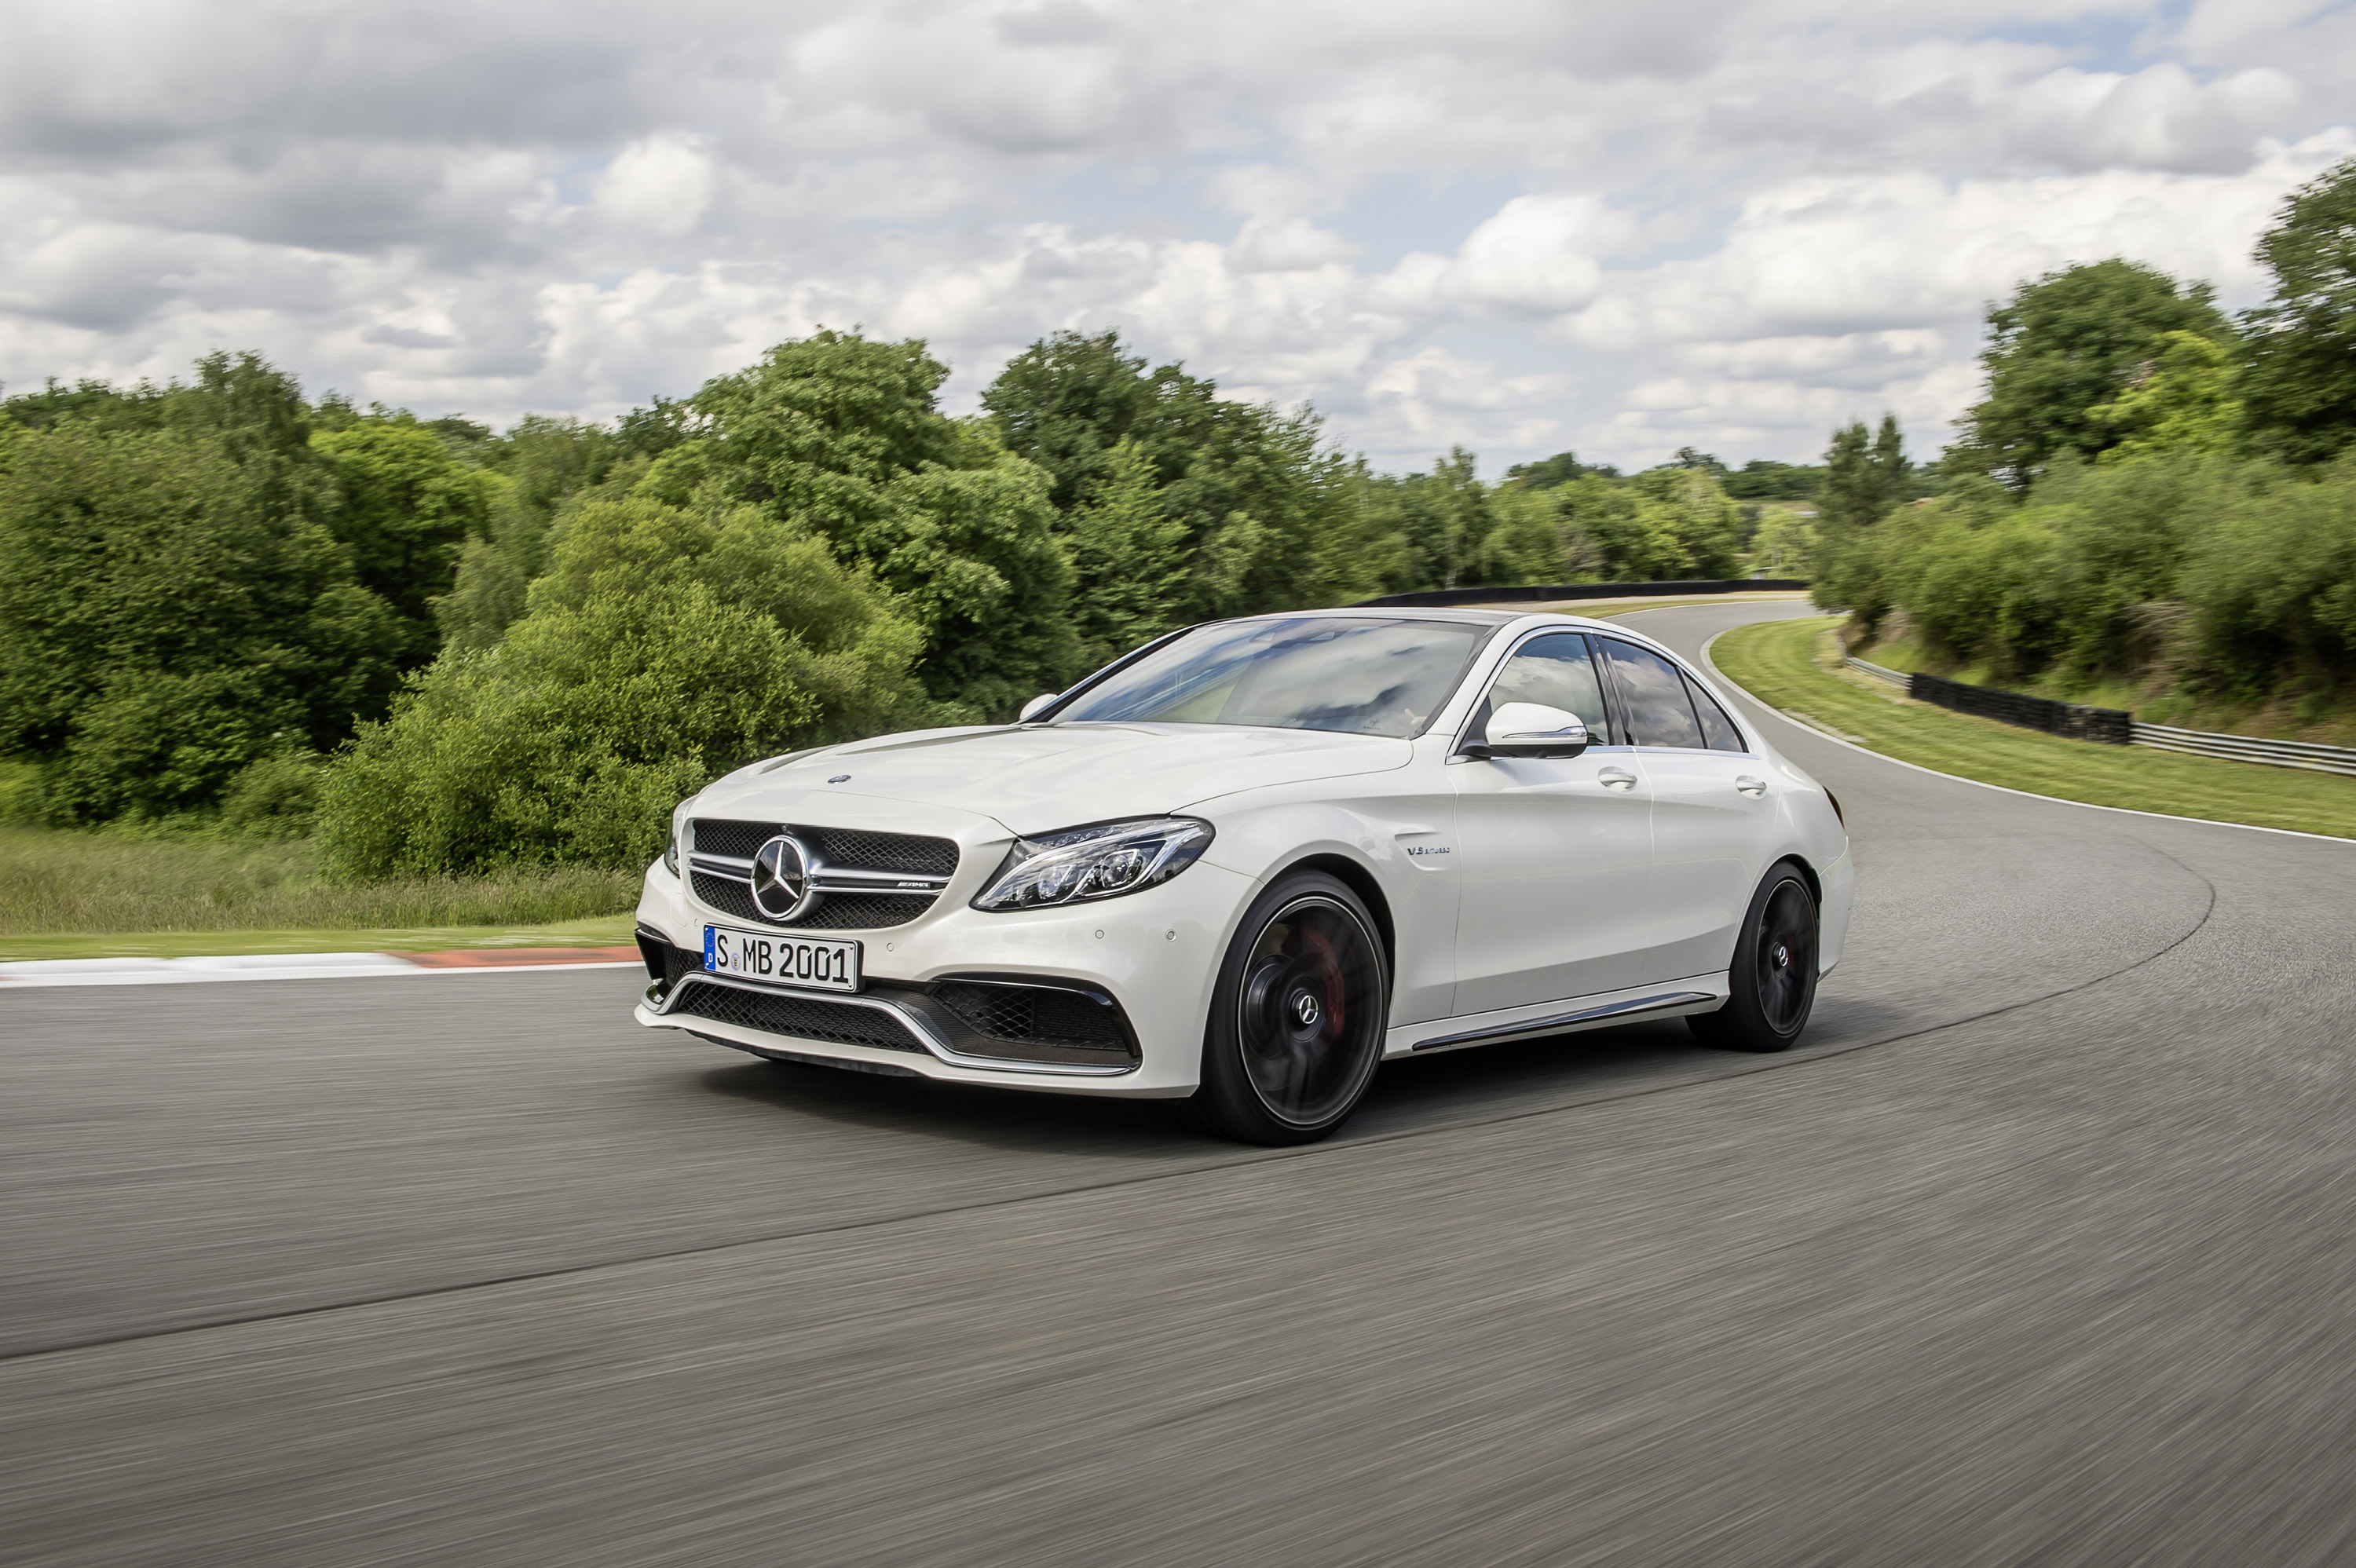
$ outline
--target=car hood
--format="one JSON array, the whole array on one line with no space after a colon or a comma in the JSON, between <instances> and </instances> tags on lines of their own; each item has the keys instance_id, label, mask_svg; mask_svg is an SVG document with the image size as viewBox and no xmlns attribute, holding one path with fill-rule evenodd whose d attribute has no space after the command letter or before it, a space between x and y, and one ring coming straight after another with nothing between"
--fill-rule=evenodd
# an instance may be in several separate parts
<instances>
[{"instance_id":1,"label":"car hood","mask_svg":"<svg viewBox=\"0 0 2356 1568\"><path fill-rule=\"evenodd\" d=\"M854 742L743 771L707 790L702 808L824 823L823 799L856 795L989 816L1020 836L1092 822L1177 812L1216 796L1263 786L1388 770L1404 765L1413 753L1408 741L1330 732L1197 725L1076 724L924 731Z\"/></svg>"}]
</instances>

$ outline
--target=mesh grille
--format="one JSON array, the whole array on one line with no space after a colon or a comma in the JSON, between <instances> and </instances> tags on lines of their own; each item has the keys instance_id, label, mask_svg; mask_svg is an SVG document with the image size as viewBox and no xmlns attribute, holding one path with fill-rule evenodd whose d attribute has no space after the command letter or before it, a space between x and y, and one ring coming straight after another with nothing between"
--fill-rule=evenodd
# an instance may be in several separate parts
<instances>
[{"instance_id":1,"label":"mesh grille","mask_svg":"<svg viewBox=\"0 0 2356 1568\"><path fill-rule=\"evenodd\" d=\"M693 847L708 853L750 859L766 841L783 832L790 832L809 846L824 863L842 868L937 876L953 875L958 862L958 847L950 839L911 835L723 819L696 819L693 824Z\"/></svg>"},{"instance_id":2,"label":"mesh grille","mask_svg":"<svg viewBox=\"0 0 2356 1568\"><path fill-rule=\"evenodd\" d=\"M837 930L885 928L913 921L933 904L933 894L901 895L858 893L822 893L804 915L791 923L793 929ZM696 898L708 906L733 916L771 926L784 925L758 911L746 883L698 870L691 873L691 883Z\"/></svg>"},{"instance_id":3,"label":"mesh grille","mask_svg":"<svg viewBox=\"0 0 2356 1568\"><path fill-rule=\"evenodd\" d=\"M895 1017L874 1009L797 996L777 995L710 984L691 984L686 988L671 1016L690 1015L762 1031L833 1043L862 1045L923 1054L924 1047Z\"/></svg>"},{"instance_id":4,"label":"mesh grille","mask_svg":"<svg viewBox=\"0 0 2356 1568\"><path fill-rule=\"evenodd\" d=\"M794 923L797 928L828 930L874 929L904 924L925 912L934 902L932 895L907 895L822 893L809 912Z\"/></svg>"},{"instance_id":5,"label":"mesh grille","mask_svg":"<svg viewBox=\"0 0 2356 1568\"><path fill-rule=\"evenodd\" d=\"M993 1040L1099 1051L1128 1055L1130 1048L1120 1029L1115 1009L1077 994L1057 988L949 982L937 987L934 994L940 1003L977 1033Z\"/></svg>"}]
</instances>

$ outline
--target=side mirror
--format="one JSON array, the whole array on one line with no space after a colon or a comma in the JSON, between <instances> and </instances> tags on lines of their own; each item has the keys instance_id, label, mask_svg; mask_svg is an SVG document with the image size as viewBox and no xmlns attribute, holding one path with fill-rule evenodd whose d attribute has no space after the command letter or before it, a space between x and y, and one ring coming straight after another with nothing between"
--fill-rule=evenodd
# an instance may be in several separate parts
<instances>
[{"instance_id":1,"label":"side mirror","mask_svg":"<svg viewBox=\"0 0 2356 1568\"><path fill-rule=\"evenodd\" d=\"M1591 741L1589 732L1579 716L1552 706L1512 701L1496 708L1485 726L1483 755L1534 758L1566 758L1580 755Z\"/></svg>"},{"instance_id":2,"label":"side mirror","mask_svg":"<svg viewBox=\"0 0 2356 1568\"><path fill-rule=\"evenodd\" d=\"M1029 722L1038 714L1057 701L1063 694L1058 692L1050 692L1038 695L1024 704L1018 715L1017 723Z\"/></svg>"}]
</instances>

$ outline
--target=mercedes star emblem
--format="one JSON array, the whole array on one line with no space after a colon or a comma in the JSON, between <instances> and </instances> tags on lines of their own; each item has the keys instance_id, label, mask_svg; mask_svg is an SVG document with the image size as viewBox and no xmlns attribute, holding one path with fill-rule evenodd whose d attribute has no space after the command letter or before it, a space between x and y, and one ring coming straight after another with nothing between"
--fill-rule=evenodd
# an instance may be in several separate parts
<instances>
[{"instance_id":1,"label":"mercedes star emblem","mask_svg":"<svg viewBox=\"0 0 2356 1568\"><path fill-rule=\"evenodd\" d=\"M785 921L800 912L809 898L809 858L801 844L790 835L780 835L763 845L755 857L750 880L753 900L762 913L774 920Z\"/></svg>"}]
</instances>

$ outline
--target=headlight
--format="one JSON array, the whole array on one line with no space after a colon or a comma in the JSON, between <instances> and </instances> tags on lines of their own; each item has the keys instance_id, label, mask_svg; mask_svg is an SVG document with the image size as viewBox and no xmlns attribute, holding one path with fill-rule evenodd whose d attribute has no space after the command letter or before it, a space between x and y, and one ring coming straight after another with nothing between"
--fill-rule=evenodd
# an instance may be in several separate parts
<instances>
[{"instance_id":1,"label":"headlight","mask_svg":"<svg viewBox=\"0 0 2356 1568\"><path fill-rule=\"evenodd\" d=\"M676 878L680 874L680 846L687 803L682 803L672 814L669 837L662 859L667 870Z\"/></svg>"},{"instance_id":2,"label":"headlight","mask_svg":"<svg viewBox=\"0 0 2356 1568\"><path fill-rule=\"evenodd\" d=\"M1119 896L1166 882L1199 858L1214 837L1210 825L1195 819L1167 817L1095 826L1017 840L996 876L972 901L972 906L982 911L1005 911L1060 905Z\"/></svg>"}]
</instances>

